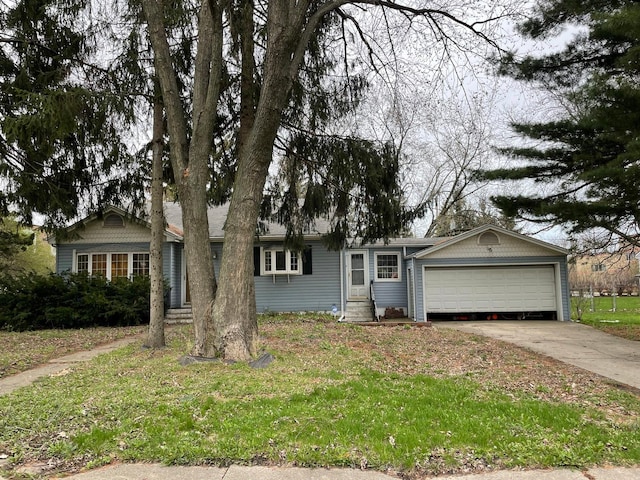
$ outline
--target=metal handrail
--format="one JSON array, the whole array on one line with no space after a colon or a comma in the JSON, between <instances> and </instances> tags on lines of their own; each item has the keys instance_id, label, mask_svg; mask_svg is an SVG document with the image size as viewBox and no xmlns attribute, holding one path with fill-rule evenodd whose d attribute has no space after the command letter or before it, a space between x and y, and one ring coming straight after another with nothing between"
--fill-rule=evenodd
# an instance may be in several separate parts
<instances>
[{"instance_id":1,"label":"metal handrail","mask_svg":"<svg viewBox=\"0 0 640 480\"><path fill-rule=\"evenodd\" d=\"M371 301L372 313L374 320L374 321L378 322L379 320L377 313L377 306L376 302L374 289L373 287L374 283L372 279L370 282L370 295Z\"/></svg>"}]
</instances>

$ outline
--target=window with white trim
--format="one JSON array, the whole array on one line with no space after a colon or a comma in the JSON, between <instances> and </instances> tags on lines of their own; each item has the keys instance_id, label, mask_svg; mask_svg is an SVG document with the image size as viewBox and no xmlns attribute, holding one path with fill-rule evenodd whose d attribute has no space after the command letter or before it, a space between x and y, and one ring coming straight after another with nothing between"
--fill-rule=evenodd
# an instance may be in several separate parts
<instances>
[{"instance_id":1,"label":"window with white trim","mask_svg":"<svg viewBox=\"0 0 640 480\"><path fill-rule=\"evenodd\" d=\"M149 276L149 253L133 253L132 256L132 274L135 276Z\"/></svg>"},{"instance_id":2,"label":"window with white trim","mask_svg":"<svg viewBox=\"0 0 640 480\"><path fill-rule=\"evenodd\" d=\"M111 278L128 277L129 268L128 267L128 254L116 253L111 254Z\"/></svg>"},{"instance_id":3,"label":"window with white trim","mask_svg":"<svg viewBox=\"0 0 640 480\"><path fill-rule=\"evenodd\" d=\"M284 274L297 275L302 273L300 268L301 262L299 261L298 252L287 250L283 248L263 248L261 250L261 275L273 275Z\"/></svg>"},{"instance_id":4,"label":"window with white trim","mask_svg":"<svg viewBox=\"0 0 640 480\"><path fill-rule=\"evenodd\" d=\"M401 281L400 257L400 253L384 253L378 252L374 254L374 272L376 281L384 282L385 281Z\"/></svg>"},{"instance_id":5,"label":"window with white trim","mask_svg":"<svg viewBox=\"0 0 640 480\"><path fill-rule=\"evenodd\" d=\"M89 271L89 255L87 254L78 254L77 256L76 271L78 273L88 273Z\"/></svg>"},{"instance_id":6,"label":"window with white trim","mask_svg":"<svg viewBox=\"0 0 640 480\"><path fill-rule=\"evenodd\" d=\"M126 278L133 276L149 276L149 253L140 253L78 253L76 256L76 264L75 271L78 273L85 273L91 276L102 276L110 280L121 277Z\"/></svg>"},{"instance_id":7,"label":"window with white trim","mask_svg":"<svg viewBox=\"0 0 640 480\"><path fill-rule=\"evenodd\" d=\"M91 266L90 275L101 276L106 276L107 278L111 278L108 274L108 267L109 263L107 259L108 254L92 254L91 259Z\"/></svg>"}]
</instances>

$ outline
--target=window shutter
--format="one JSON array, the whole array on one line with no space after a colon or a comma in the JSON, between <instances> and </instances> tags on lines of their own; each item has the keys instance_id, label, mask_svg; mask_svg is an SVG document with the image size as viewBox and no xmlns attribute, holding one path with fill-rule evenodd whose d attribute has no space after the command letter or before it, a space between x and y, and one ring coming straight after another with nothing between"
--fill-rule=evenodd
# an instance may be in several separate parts
<instances>
[{"instance_id":1,"label":"window shutter","mask_svg":"<svg viewBox=\"0 0 640 480\"><path fill-rule=\"evenodd\" d=\"M312 273L312 250L310 246L303 251L303 275L311 275Z\"/></svg>"},{"instance_id":2,"label":"window shutter","mask_svg":"<svg viewBox=\"0 0 640 480\"><path fill-rule=\"evenodd\" d=\"M260 276L260 270L261 262L260 264L261 259L260 258L260 247L254 247L253 251L254 261L254 276Z\"/></svg>"}]
</instances>

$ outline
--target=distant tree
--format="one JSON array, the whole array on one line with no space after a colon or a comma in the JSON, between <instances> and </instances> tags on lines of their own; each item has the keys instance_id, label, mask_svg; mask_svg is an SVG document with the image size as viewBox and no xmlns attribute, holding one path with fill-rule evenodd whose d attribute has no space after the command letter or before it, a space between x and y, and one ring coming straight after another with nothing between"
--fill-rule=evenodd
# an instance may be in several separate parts
<instances>
[{"instance_id":1,"label":"distant tree","mask_svg":"<svg viewBox=\"0 0 640 480\"><path fill-rule=\"evenodd\" d=\"M4 259L10 258L18 252L26 250L27 246L33 244L35 234L21 225L13 217L7 217L0 219L0 257Z\"/></svg>"},{"instance_id":2,"label":"distant tree","mask_svg":"<svg viewBox=\"0 0 640 480\"><path fill-rule=\"evenodd\" d=\"M490 224L513 230L517 230L516 223L514 220L500 214L500 212L490 208L489 202L485 198L481 198L474 203L463 200L459 200L435 219L426 236L444 237L458 234L486 224Z\"/></svg>"},{"instance_id":3,"label":"distant tree","mask_svg":"<svg viewBox=\"0 0 640 480\"><path fill-rule=\"evenodd\" d=\"M537 57L530 56L523 59L509 58L502 65L502 72L516 79L543 86L560 97L568 110L562 119L541 123L519 123L512 126L528 142L521 146L505 148L501 151L521 162L512 167L482 172L482 179L532 182L534 190L531 194L497 195L492 199L505 214L536 222L550 223L566 227L572 235L595 228L607 230L630 243L639 245L640 203L640 98L638 50L640 46L640 3L629 0L549 0L539 3L535 15L520 26L521 34L533 39L558 35L564 25L574 24L584 28L561 51Z\"/></svg>"},{"instance_id":4,"label":"distant tree","mask_svg":"<svg viewBox=\"0 0 640 480\"><path fill-rule=\"evenodd\" d=\"M426 132L427 142L421 155L410 168L414 169L412 190L422 193L420 201L425 203L428 223L425 236L433 236L450 230L465 231L489 220L493 223L499 223L497 212L492 216L489 211L489 206L482 191L487 185L487 181L478 181L474 176L473 172L490 164L495 155L491 147L491 141L493 137L491 113L494 92L486 97L475 95L464 100L448 99L433 112Z\"/></svg>"},{"instance_id":5,"label":"distant tree","mask_svg":"<svg viewBox=\"0 0 640 480\"><path fill-rule=\"evenodd\" d=\"M5 217L0 219L0 269L5 273L14 274L32 272L42 274L53 272L55 258L43 232L37 228L22 225L13 217Z\"/></svg>"}]
</instances>

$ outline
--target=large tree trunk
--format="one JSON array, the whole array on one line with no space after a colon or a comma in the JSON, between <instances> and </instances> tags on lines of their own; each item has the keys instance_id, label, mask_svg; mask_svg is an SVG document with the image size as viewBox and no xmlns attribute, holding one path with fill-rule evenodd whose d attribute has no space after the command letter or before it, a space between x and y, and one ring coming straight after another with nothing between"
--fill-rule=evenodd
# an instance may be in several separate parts
<instances>
[{"instance_id":1,"label":"large tree trunk","mask_svg":"<svg viewBox=\"0 0 640 480\"><path fill-rule=\"evenodd\" d=\"M164 322L164 295L163 258L162 250L164 237L164 233L162 156L163 152L163 108L161 102L157 101L154 104L153 127L152 155L151 204L151 230L150 253L150 320L147 341L146 345L151 348L161 348L165 346Z\"/></svg>"},{"instance_id":2,"label":"large tree trunk","mask_svg":"<svg viewBox=\"0 0 640 480\"><path fill-rule=\"evenodd\" d=\"M273 147L284 109L287 105L293 76L297 70L298 59L293 58L300 41L300 36L306 8L301 1L296 9L287 0L271 0L269 4L267 26L267 45L262 82L258 103L253 112L249 111L254 86L247 84L248 79L254 77L244 72L244 68L253 69L251 44L243 44L243 71L242 102L238 167L234 188L225 227L225 236L220 273L221 281L213 311L214 336L211 344L219 357L235 360L246 360L256 355L258 334L253 271L253 247L260 206L269 166L272 160ZM246 30L250 30L251 20L246 16L243 24ZM245 8L242 15L253 15L252 9Z\"/></svg>"},{"instance_id":3,"label":"large tree trunk","mask_svg":"<svg viewBox=\"0 0 640 480\"><path fill-rule=\"evenodd\" d=\"M150 41L153 47L156 72L162 92L170 137L172 169L176 180L183 221L185 255L190 287L195 339L192 354L199 356L212 356L216 352L207 349L211 308L215 297L216 283L209 240L209 231L207 215L207 184L211 177L208 166L212 151L213 137L222 71L222 13L215 2L203 2L199 12L199 39L195 65L192 110L190 115L185 111L164 23L163 3L156 0L142 0L142 6L149 28ZM191 119L191 134L187 126L187 119Z\"/></svg>"},{"instance_id":4,"label":"large tree trunk","mask_svg":"<svg viewBox=\"0 0 640 480\"><path fill-rule=\"evenodd\" d=\"M192 289L194 318L196 333L195 354L214 355L236 360L248 359L256 353L257 320L254 290L252 253L259 208L279 126L288 103L293 82L297 76L311 38L324 17L344 5L362 3L405 12L409 15L427 17L432 23L434 14L450 17L448 13L437 10L412 8L391 2L337 0L314 2L307 0L268 0L266 29L255 30L253 23L253 1L232 2L224 0L202 2L199 15L198 40L191 115L185 114L165 28L161 0L141 0L147 21L167 114L171 143L172 165L178 183L185 230L185 246ZM210 157L217 105L223 71L223 39L237 40L241 37L241 91L240 126L238 130L238 168L226 224L220 276L220 285L209 323L206 315L215 291L206 222L206 183L209 178L207 162ZM253 47L254 38L261 38L264 30L267 34L262 71L256 68ZM227 36L223 35L222 10L229 13ZM191 119L192 128L189 136L185 118ZM474 25L461 24L474 31ZM241 19L240 29L236 23L239 15ZM236 71L233 65L227 72Z\"/></svg>"},{"instance_id":5,"label":"large tree trunk","mask_svg":"<svg viewBox=\"0 0 640 480\"><path fill-rule=\"evenodd\" d=\"M238 361L246 360L256 355L258 332L253 271L253 246L260 205L269 162L254 162L247 156L241 156L237 175L240 180L235 181L234 190L227 217L220 275L224 279L218 290L213 310L214 335L210 337L211 341L210 347L221 357Z\"/></svg>"},{"instance_id":6,"label":"large tree trunk","mask_svg":"<svg viewBox=\"0 0 640 480\"><path fill-rule=\"evenodd\" d=\"M216 293L216 284L209 238L206 198L206 185L203 180L195 177L208 178L201 173L188 172L179 184L179 193L183 219L184 233L184 246L190 291L194 331L194 343L192 354L198 356L214 356L214 353L206 348L207 337L209 333L208 325L213 301Z\"/></svg>"}]
</instances>

